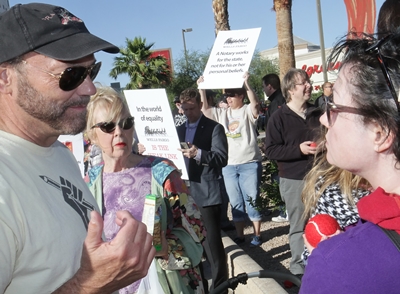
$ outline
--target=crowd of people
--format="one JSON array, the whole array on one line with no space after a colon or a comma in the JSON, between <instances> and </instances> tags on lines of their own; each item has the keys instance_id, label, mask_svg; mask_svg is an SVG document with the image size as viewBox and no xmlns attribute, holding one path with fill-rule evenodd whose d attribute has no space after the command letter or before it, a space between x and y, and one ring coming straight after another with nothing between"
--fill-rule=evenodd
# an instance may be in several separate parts
<instances>
[{"instance_id":1,"label":"crowd of people","mask_svg":"<svg viewBox=\"0 0 400 294\"><path fill-rule=\"evenodd\" d=\"M177 108L174 118L189 179L185 181L172 161L163 158L143 155L145 150L135 137L135 121L122 94L109 87L95 86L93 82L102 65L93 56L97 52L119 53L118 47L90 33L82 20L63 8L47 4L32 3L14 6L0 16L0 40L0 94L3 104L0 110L0 190L0 293L25 293L28 285L30 293L191 293L195 294L208 293L228 279L227 260L221 236L226 221L227 203L231 206L237 245L248 241L250 247L261 246L261 213L252 205L260 196L262 158L257 139L257 123L260 112L260 101L249 83L249 72L244 73L242 88L223 89L224 99L216 103L215 92L201 88L204 77L197 79L198 89L188 88L174 98ZM300 293L397 293L400 285L397 275L400 269L400 189L398 178L400 174L400 107L398 99L400 84L400 30L396 27L399 1L386 0L379 13L378 34L340 40L332 50L329 62L341 61L338 77L334 84L326 82L316 104L310 103L312 84L305 70L290 68L281 81L275 73L262 78L264 92L271 99L265 122L265 155L278 164L279 173L276 177L289 222L290 272L303 279ZM340 228L333 236L326 236L314 249L304 235L304 227L308 219L318 214L329 214L337 220ZM83 179L73 155L57 138L62 134L77 134L84 131L86 135L87 184ZM208 285L201 265L204 258L210 262L212 284ZM251 221L253 234L247 241L244 231L247 219Z\"/></svg>"}]
</instances>

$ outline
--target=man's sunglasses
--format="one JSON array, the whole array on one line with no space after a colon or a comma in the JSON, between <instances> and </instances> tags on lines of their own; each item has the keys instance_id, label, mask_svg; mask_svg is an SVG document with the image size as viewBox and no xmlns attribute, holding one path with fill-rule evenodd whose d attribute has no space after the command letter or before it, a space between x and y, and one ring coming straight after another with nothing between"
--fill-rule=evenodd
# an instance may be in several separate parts
<instances>
[{"instance_id":1,"label":"man's sunglasses","mask_svg":"<svg viewBox=\"0 0 400 294\"><path fill-rule=\"evenodd\" d=\"M91 127L91 129L98 127L99 129L105 133L111 133L115 130L117 125L122 129L124 130L128 130L132 128L134 124L134 117L128 117L124 119L119 121L118 124L117 124L114 122L101 122L96 124Z\"/></svg>"},{"instance_id":2,"label":"man's sunglasses","mask_svg":"<svg viewBox=\"0 0 400 294\"><path fill-rule=\"evenodd\" d=\"M93 81L96 77L99 71L101 66L101 61L88 67L81 66L77 66L69 67L59 74L54 74L38 67L31 65L27 61L23 60L23 64L28 64L33 67L43 72L48 74L54 78L59 80L59 86L61 90L66 91L70 91L75 89L81 85L88 75L91 79Z\"/></svg>"},{"instance_id":3,"label":"man's sunglasses","mask_svg":"<svg viewBox=\"0 0 400 294\"><path fill-rule=\"evenodd\" d=\"M379 64L384 76L389 89L395 102L398 111L400 111L400 105L399 107L398 97L393 85L393 83L388 71L387 66L384 59L382 54L381 53L381 47L387 42L391 39L392 35L390 34L383 38L377 41L377 42L365 49L365 52L371 54L375 54L378 60Z\"/></svg>"}]
</instances>

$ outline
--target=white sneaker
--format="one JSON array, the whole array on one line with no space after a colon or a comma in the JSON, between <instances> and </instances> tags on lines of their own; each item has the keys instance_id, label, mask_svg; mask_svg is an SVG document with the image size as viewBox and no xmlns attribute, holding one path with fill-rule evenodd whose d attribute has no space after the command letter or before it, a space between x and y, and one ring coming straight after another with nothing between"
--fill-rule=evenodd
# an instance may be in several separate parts
<instances>
[{"instance_id":1,"label":"white sneaker","mask_svg":"<svg viewBox=\"0 0 400 294\"><path fill-rule=\"evenodd\" d=\"M288 219L281 216L277 216L279 217L272 217L272 219L270 219L274 222L278 222L279 223L284 222L288 222Z\"/></svg>"}]
</instances>

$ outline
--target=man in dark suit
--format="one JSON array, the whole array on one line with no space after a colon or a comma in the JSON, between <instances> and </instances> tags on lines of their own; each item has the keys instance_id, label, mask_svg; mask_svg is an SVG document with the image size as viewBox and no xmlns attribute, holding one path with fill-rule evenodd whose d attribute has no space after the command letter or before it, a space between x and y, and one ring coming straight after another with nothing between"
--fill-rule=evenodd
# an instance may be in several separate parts
<instances>
[{"instance_id":1,"label":"man in dark suit","mask_svg":"<svg viewBox=\"0 0 400 294\"><path fill-rule=\"evenodd\" d=\"M222 199L220 184L220 179L222 176L222 168L227 165L228 157L228 145L227 140L223 126L216 122L204 116L201 111L202 105L199 93L197 89L185 89L180 96L181 106L187 118L187 122L177 128L179 138L181 142L186 142L189 148L181 149L183 153L189 177L189 186L190 192L199 208L202 214L205 227L207 231L206 239L203 245L211 266L212 282L210 291L228 279L227 261L221 235L221 224L220 219Z\"/></svg>"}]
</instances>

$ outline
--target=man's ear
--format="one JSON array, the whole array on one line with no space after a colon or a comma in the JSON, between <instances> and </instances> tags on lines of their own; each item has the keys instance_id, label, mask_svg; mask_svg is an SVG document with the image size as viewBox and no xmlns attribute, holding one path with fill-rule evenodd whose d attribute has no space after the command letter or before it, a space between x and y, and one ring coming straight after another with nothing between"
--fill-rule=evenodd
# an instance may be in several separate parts
<instances>
[{"instance_id":1,"label":"man's ear","mask_svg":"<svg viewBox=\"0 0 400 294\"><path fill-rule=\"evenodd\" d=\"M393 144L395 135L387 129L383 129L378 123L374 122L373 125L372 129L374 136L374 148L376 152L384 152L388 150L389 150L392 145Z\"/></svg>"},{"instance_id":2,"label":"man's ear","mask_svg":"<svg viewBox=\"0 0 400 294\"><path fill-rule=\"evenodd\" d=\"M0 93L9 93L10 89L11 81L11 68L9 67L1 66L0 64Z\"/></svg>"}]
</instances>

